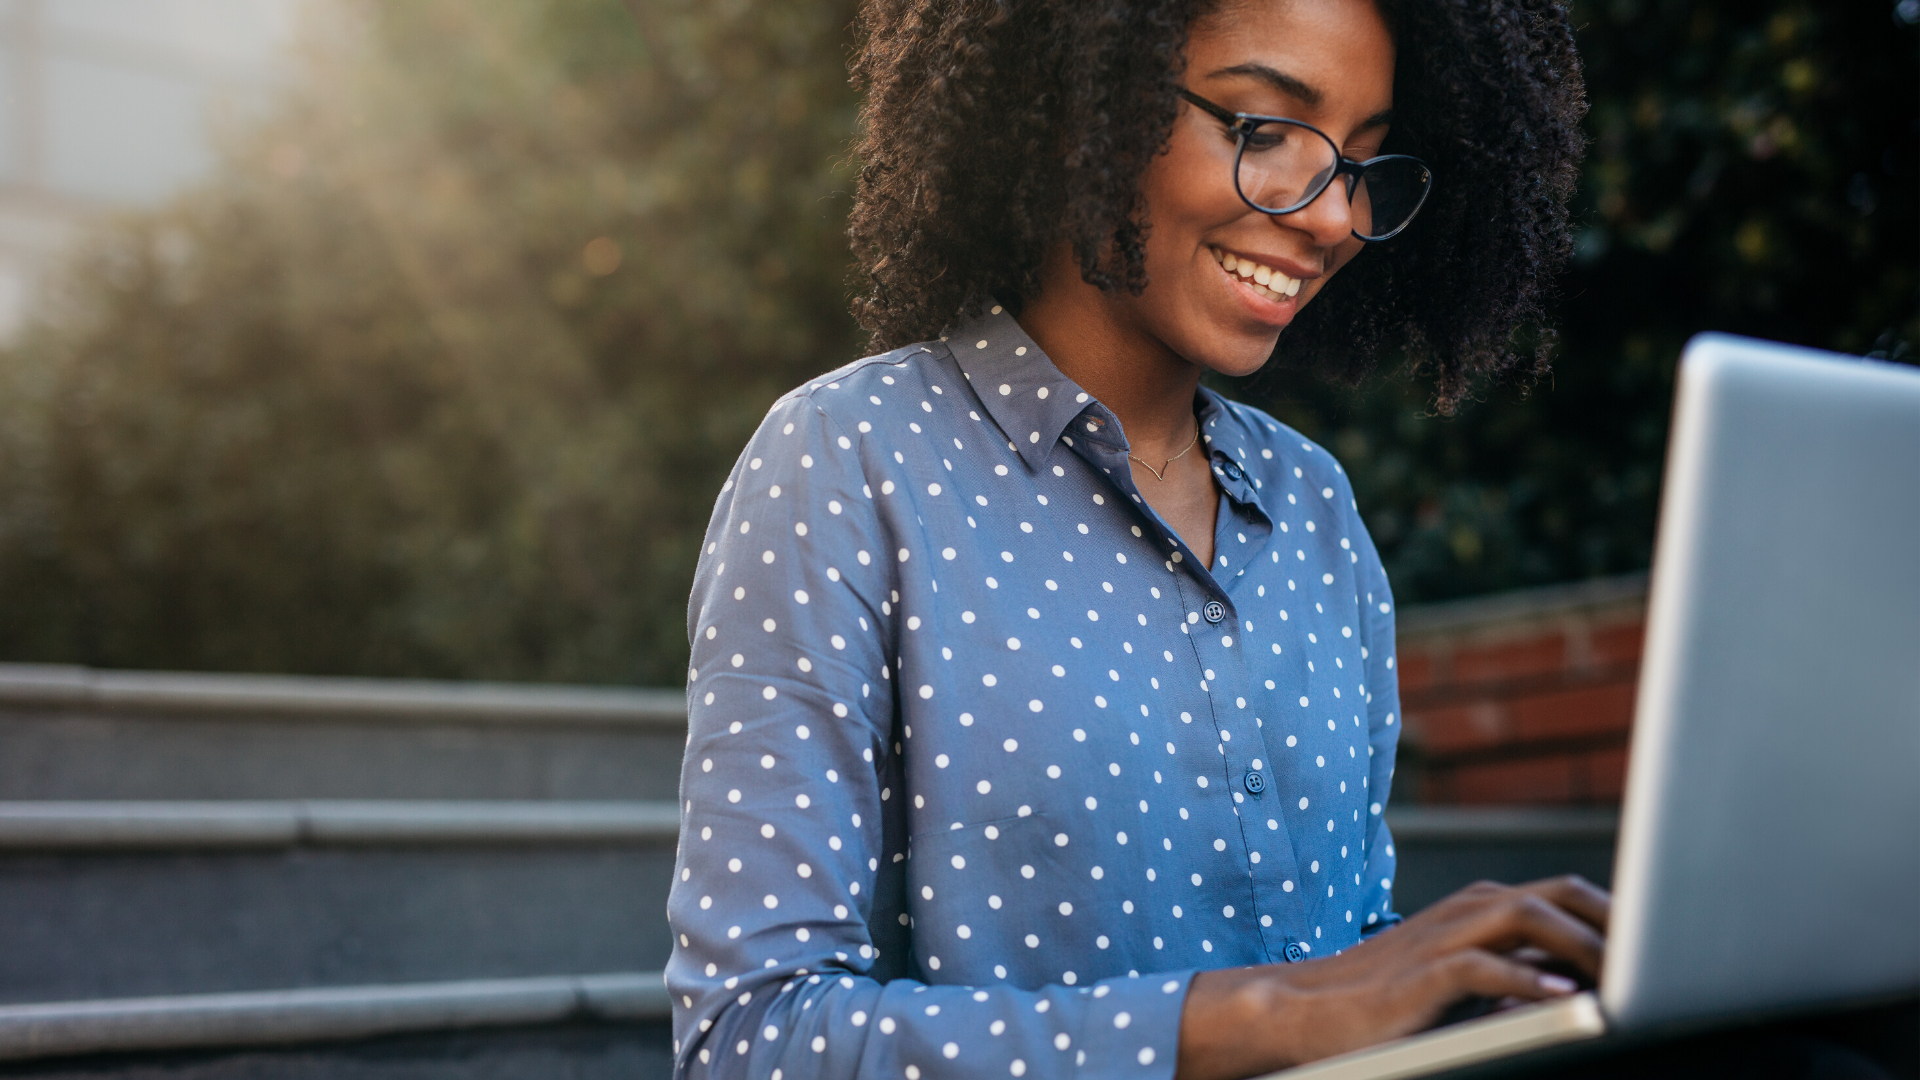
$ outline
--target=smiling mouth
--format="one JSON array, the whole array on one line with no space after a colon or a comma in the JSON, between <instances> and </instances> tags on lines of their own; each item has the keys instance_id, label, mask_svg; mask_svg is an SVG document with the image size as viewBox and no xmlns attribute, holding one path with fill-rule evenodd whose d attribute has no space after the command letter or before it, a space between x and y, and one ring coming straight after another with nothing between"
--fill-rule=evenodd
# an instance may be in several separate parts
<instances>
[{"instance_id":1,"label":"smiling mouth","mask_svg":"<svg viewBox=\"0 0 1920 1080\"><path fill-rule=\"evenodd\" d=\"M1240 277L1246 285L1267 298L1277 302L1298 294L1302 284L1302 280L1292 278L1279 271L1210 246L1210 252L1223 269Z\"/></svg>"}]
</instances>

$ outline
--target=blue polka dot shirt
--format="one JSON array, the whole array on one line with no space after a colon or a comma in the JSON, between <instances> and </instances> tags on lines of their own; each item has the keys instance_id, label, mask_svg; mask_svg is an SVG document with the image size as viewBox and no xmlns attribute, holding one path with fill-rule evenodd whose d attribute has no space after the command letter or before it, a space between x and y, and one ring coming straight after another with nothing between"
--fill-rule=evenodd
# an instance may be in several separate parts
<instances>
[{"instance_id":1,"label":"blue polka dot shirt","mask_svg":"<svg viewBox=\"0 0 1920 1080\"><path fill-rule=\"evenodd\" d=\"M1134 487L1119 419L1056 369L1010 315L997 309L939 340L859 361L798 388L775 403L725 483L708 530L690 604L689 736L681 782L681 838L668 914L675 945L667 970L679 1071L711 1077L1171 1077L1181 1009L1194 970L1304 960L1337 952L1392 922L1393 845L1383 820L1398 733L1391 594L1341 467L1323 450L1261 412L1201 390L1195 404L1220 496L1214 566L1205 569Z\"/></svg>"}]
</instances>

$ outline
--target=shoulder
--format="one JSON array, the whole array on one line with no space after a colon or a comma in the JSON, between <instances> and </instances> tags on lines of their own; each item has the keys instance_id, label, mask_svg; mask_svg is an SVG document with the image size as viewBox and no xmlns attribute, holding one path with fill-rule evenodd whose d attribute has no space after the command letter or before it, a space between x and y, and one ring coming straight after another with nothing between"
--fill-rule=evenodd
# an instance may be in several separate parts
<instances>
[{"instance_id":1,"label":"shoulder","mask_svg":"<svg viewBox=\"0 0 1920 1080\"><path fill-rule=\"evenodd\" d=\"M885 417L934 411L931 402L946 398L971 399L946 343L936 340L865 357L808 380L776 398L743 448L720 494L723 503L740 487L765 486L775 498L781 493L825 495L864 490L865 476L872 471L877 426Z\"/></svg>"},{"instance_id":2,"label":"shoulder","mask_svg":"<svg viewBox=\"0 0 1920 1080\"><path fill-rule=\"evenodd\" d=\"M860 416L867 412L865 406L914 394L916 402L928 395L938 397L955 393L958 375L952 366L951 353L944 341L935 339L864 357L815 377L781 395L774 403L760 428L763 435L770 426L809 423L828 425L852 437L863 433Z\"/></svg>"}]
</instances>

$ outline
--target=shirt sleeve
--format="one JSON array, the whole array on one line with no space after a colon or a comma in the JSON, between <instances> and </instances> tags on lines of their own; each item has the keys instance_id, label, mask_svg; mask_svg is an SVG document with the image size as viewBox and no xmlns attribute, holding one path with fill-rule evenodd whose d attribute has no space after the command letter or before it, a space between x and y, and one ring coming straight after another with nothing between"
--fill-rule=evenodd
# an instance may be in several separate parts
<instances>
[{"instance_id":1,"label":"shirt sleeve","mask_svg":"<svg viewBox=\"0 0 1920 1080\"><path fill-rule=\"evenodd\" d=\"M707 533L690 603L689 735L681 778L681 833L667 915L675 944L665 972L672 1005L677 1075L708 1077L847 1077L919 1080L990 1076L1167 1078L1175 1067L1179 1018L1191 972L1104 980L1088 986L970 987L876 978L875 885L882 864L900 858L906 794L888 760L895 743L895 586L910 557L875 508L862 456L875 451L801 393L777 402L747 447L722 491Z\"/></svg>"},{"instance_id":2,"label":"shirt sleeve","mask_svg":"<svg viewBox=\"0 0 1920 1080\"><path fill-rule=\"evenodd\" d=\"M1389 799L1401 726L1396 664L1395 613L1391 589L1379 555L1355 509L1353 530L1360 594L1369 732L1368 812L1370 824L1366 846L1363 937L1400 922L1402 917L1393 909L1392 886L1397 862L1391 834L1384 815Z\"/></svg>"}]
</instances>

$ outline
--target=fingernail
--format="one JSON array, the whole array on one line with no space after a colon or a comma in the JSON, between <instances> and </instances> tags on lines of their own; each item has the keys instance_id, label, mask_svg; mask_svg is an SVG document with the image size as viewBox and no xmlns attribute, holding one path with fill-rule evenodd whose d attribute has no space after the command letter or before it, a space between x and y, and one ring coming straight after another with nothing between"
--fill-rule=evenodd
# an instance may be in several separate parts
<instances>
[{"instance_id":1,"label":"fingernail","mask_svg":"<svg viewBox=\"0 0 1920 1080\"><path fill-rule=\"evenodd\" d=\"M1577 990L1577 984L1572 980L1563 976L1549 973L1543 973L1537 976L1538 985L1544 990L1554 994L1569 994Z\"/></svg>"}]
</instances>

